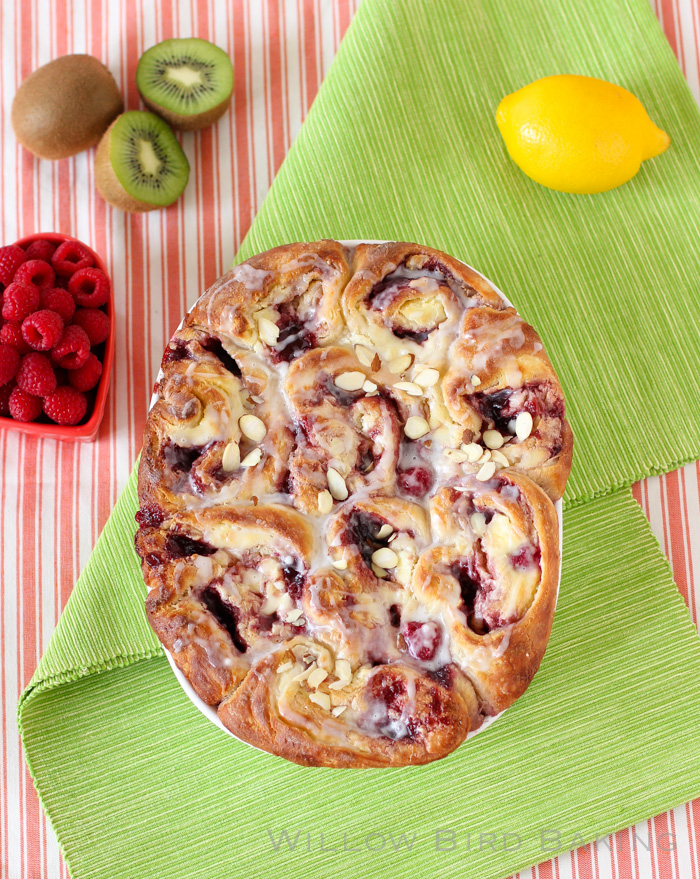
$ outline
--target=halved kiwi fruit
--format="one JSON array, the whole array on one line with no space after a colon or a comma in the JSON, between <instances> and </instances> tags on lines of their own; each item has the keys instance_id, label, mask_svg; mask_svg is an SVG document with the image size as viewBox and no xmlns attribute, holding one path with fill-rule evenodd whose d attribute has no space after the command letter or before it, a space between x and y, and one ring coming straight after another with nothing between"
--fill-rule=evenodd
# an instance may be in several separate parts
<instances>
[{"instance_id":1,"label":"halved kiwi fruit","mask_svg":"<svg viewBox=\"0 0 700 879\"><path fill-rule=\"evenodd\" d=\"M98 191L107 202L125 211L144 212L170 205L181 195L188 181L190 167L187 159L171 128L156 115L143 111L129 111L119 116L106 131L98 147L95 162L95 179Z\"/></svg>"},{"instance_id":2,"label":"halved kiwi fruit","mask_svg":"<svg viewBox=\"0 0 700 879\"><path fill-rule=\"evenodd\" d=\"M137 87L145 104L152 110L160 115L175 128L182 130L198 130L209 126L224 114L230 103L234 80L232 63L226 52L206 40L195 38L165 40L146 51L139 61L136 74Z\"/></svg>"}]
</instances>

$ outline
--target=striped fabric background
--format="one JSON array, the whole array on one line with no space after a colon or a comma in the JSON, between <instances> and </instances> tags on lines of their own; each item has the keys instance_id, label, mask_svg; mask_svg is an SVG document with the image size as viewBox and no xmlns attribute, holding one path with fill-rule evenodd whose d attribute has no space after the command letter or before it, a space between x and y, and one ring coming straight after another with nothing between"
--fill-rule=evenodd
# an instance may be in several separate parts
<instances>
[{"instance_id":1,"label":"striped fabric background","mask_svg":"<svg viewBox=\"0 0 700 879\"><path fill-rule=\"evenodd\" d=\"M1 0L0 5L0 98L4 112L0 118L0 231L0 241L7 243L34 231L61 230L86 241L102 254L112 271L118 320L115 365L105 419L95 445L53 443L0 432L0 506L2 761L0 768L0 878L33 879L68 875L23 763L14 719L18 694L30 679L73 584L85 562L138 453L151 382L165 344L187 306L229 265L310 105L354 11L356 0L180 0L147 3L142 0ZM9 107L18 85L34 68L66 52L88 52L102 59L114 74L131 110L140 106L133 79L140 51L161 39L188 34L211 39L231 52L237 77L233 109L214 129L182 138L193 170L186 196L169 211L130 217L111 210L94 194L91 153L55 164L37 161L17 146L9 122ZM630 877L700 879L700 800L519 875L545 878ZM695 619L700 592L700 467L695 464L661 478L647 480L634 490L673 566L677 583ZM700 0L655 0L654 7L696 97L700 100Z\"/></svg>"}]
</instances>

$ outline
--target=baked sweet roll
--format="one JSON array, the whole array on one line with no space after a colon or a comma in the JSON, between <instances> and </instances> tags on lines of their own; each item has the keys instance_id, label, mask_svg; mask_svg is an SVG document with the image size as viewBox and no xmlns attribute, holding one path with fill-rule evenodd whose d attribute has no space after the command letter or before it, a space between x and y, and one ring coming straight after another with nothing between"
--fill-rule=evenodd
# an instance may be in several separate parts
<instances>
[{"instance_id":1,"label":"baked sweet roll","mask_svg":"<svg viewBox=\"0 0 700 879\"><path fill-rule=\"evenodd\" d=\"M453 660L473 683L484 713L497 714L523 694L539 666L548 641L557 597L560 562L557 513L545 492L524 475L507 468L485 482L470 476L453 485L441 488L430 501L431 524L436 545L421 556L414 576L414 593L423 617L442 620Z\"/></svg>"},{"instance_id":2,"label":"baked sweet roll","mask_svg":"<svg viewBox=\"0 0 700 879\"><path fill-rule=\"evenodd\" d=\"M450 753L487 718L504 709L524 692L544 654L554 613L559 567L558 521L551 498L561 495L571 462L571 439L559 383L537 336L481 277L446 254L411 244L345 246L326 241L280 247L247 261L215 284L195 306L167 348L147 424L139 474L138 550L149 592L145 607L152 627L201 698L216 707L223 724L243 741L307 766L386 766L428 762Z\"/></svg>"},{"instance_id":3,"label":"baked sweet roll","mask_svg":"<svg viewBox=\"0 0 700 879\"><path fill-rule=\"evenodd\" d=\"M356 343L381 352L388 363L409 356L418 362L440 361L458 334L459 324L466 307L488 304L496 308L506 306L498 294L482 277L459 261L435 249L413 244L395 242L378 245L359 245L355 254L353 275L342 297L343 313L352 339Z\"/></svg>"},{"instance_id":4,"label":"baked sweet roll","mask_svg":"<svg viewBox=\"0 0 700 879\"><path fill-rule=\"evenodd\" d=\"M251 349L272 363L290 361L305 350L329 344L339 337L344 328L339 297L350 276L349 250L335 241L321 241L310 247L304 244L284 245L254 257L236 266L221 278L202 296L184 321L186 326L206 327L226 336L240 346Z\"/></svg>"},{"instance_id":5,"label":"baked sweet roll","mask_svg":"<svg viewBox=\"0 0 700 879\"><path fill-rule=\"evenodd\" d=\"M286 460L291 452L294 437L286 415L279 405L279 377L252 351L233 348L230 341L200 330L182 329L173 336L162 362L163 377L157 385L158 395L147 424L139 472L139 488L144 524L155 524L171 511L189 509L198 502L213 503L262 497L277 491L287 477Z\"/></svg>"},{"instance_id":6,"label":"baked sweet roll","mask_svg":"<svg viewBox=\"0 0 700 879\"><path fill-rule=\"evenodd\" d=\"M565 403L560 383L537 334L513 309L499 310L487 307L469 309L464 316L459 340L455 344L452 357L443 384L445 402L452 419L463 428L467 451L482 464L490 461L498 471L501 467L512 467L527 474L546 490L554 501L562 496L572 463L573 435L565 415Z\"/></svg>"}]
</instances>

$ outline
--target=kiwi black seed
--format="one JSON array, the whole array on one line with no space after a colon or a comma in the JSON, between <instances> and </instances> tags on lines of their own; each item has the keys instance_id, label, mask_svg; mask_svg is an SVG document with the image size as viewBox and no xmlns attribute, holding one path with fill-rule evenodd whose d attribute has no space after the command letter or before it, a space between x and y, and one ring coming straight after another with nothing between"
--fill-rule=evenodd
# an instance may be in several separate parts
<instances>
[{"instance_id":1,"label":"kiwi black seed","mask_svg":"<svg viewBox=\"0 0 700 879\"><path fill-rule=\"evenodd\" d=\"M73 155L96 144L109 125L123 111L123 101L115 80L105 66L95 57L83 54L62 56L35 70L20 86L13 101L11 114L12 124L19 142L33 154L46 159L58 159Z\"/></svg>"},{"instance_id":2,"label":"kiwi black seed","mask_svg":"<svg viewBox=\"0 0 700 879\"><path fill-rule=\"evenodd\" d=\"M118 117L106 131L98 147L95 162L95 179L98 191L107 202L125 211L144 212L170 205L181 195L188 181L189 163L172 130L161 118L149 112L141 111L129 111Z\"/></svg>"},{"instance_id":3,"label":"kiwi black seed","mask_svg":"<svg viewBox=\"0 0 700 879\"><path fill-rule=\"evenodd\" d=\"M146 106L154 112L160 115L175 128L181 130L197 130L210 126L226 111L230 103L234 80L232 61L225 51L205 40L196 38L166 40L147 50L140 58L136 74L137 87Z\"/></svg>"}]
</instances>

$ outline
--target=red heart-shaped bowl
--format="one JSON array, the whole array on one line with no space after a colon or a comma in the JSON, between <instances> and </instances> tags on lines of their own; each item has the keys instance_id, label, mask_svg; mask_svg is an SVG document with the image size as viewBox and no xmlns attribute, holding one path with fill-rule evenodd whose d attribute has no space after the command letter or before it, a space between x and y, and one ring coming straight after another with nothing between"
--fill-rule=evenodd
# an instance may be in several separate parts
<instances>
[{"instance_id":1,"label":"red heart-shaped bowl","mask_svg":"<svg viewBox=\"0 0 700 879\"><path fill-rule=\"evenodd\" d=\"M114 350L114 341L115 325L113 291L110 277L110 295L105 307L110 320L109 336L104 343L104 351L102 362L103 369L100 381L94 394L92 409L86 421L77 425L61 425L43 422L21 422L8 417L0 417L0 429L8 429L38 437L44 437L61 440L91 442L95 440L104 413L109 386ZM15 243L23 248L38 240L47 240L53 243L60 244L66 241L76 241L89 250L94 259L95 264L109 279L109 274L103 261L95 251L83 242L68 235L50 232L34 234L20 239Z\"/></svg>"}]
</instances>

